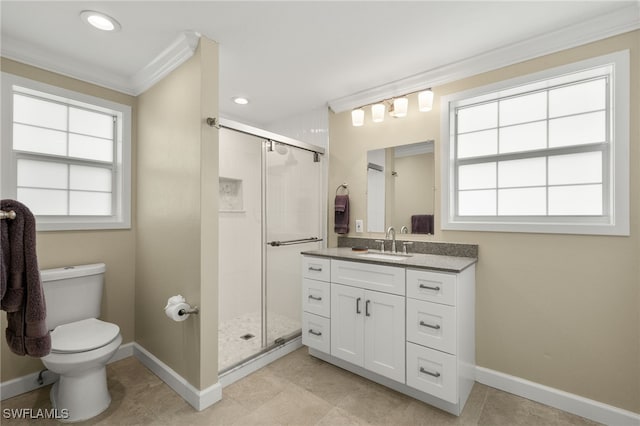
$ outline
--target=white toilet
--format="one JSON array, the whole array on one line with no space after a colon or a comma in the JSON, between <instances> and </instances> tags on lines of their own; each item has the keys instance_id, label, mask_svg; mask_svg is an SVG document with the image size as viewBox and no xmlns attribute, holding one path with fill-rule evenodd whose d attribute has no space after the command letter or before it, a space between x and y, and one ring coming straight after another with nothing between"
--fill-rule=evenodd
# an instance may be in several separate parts
<instances>
[{"instance_id":1,"label":"white toilet","mask_svg":"<svg viewBox=\"0 0 640 426\"><path fill-rule=\"evenodd\" d=\"M60 410L66 409L69 417L64 421L73 422L86 420L99 414L108 408L111 398L107 388L106 373L106 364L118 349L122 341L118 325L99 320L104 279L105 263L41 270L41 277L46 304L47 314L46 322L51 334L51 353L41 359L46 368L59 375L59 379L53 386L50 394L53 407Z\"/></svg>"}]
</instances>

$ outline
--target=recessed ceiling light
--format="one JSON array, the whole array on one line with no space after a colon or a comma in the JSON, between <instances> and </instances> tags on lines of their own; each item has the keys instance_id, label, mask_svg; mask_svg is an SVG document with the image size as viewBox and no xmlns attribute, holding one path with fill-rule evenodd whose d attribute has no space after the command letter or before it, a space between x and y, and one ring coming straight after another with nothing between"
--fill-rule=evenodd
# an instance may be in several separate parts
<instances>
[{"instance_id":1,"label":"recessed ceiling light","mask_svg":"<svg viewBox=\"0 0 640 426\"><path fill-rule=\"evenodd\" d=\"M105 14L94 11L86 10L82 11L80 15L83 20L92 26L100 30L105 31L118 31L121 27L119 23L113 18Z\"/></svg>"},{"instance_id":2,"label":"recessed ceiling light","mask_svg":"<svg viewBox=\"0 0 640 426\"><path fill-rule=\"evenodd\" d=\"M249 103L249 101L247 98L241 97L235 97L231 99L235 102L234 103L241 105L245 105Z\"/></svg>"}]
</instances>

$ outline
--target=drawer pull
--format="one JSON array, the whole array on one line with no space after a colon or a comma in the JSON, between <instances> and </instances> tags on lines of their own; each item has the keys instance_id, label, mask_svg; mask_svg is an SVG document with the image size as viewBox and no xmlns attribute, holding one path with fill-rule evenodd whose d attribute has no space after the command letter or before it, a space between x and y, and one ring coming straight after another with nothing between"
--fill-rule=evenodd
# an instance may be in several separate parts
<instances>
[{"instance_id":1,"label":"drawer pull","mask_svg":"<svg viewBox=\"0 0 640 426\"><path fill-rule=\"evenodd\" d=\"M420 321L419 325L422 326L423 326L438 330L439 329L442 327L438 324L434 325L423 322L425 321Z\"/></svg>"},{"instance_id":2,"label":"drawer pull","mask_svg":"<svg viewBox=\"0 0 640 426\"><path fill-rule=\"evenodd\" d=\"M426 370L422 367L421 366L419 370L421 374L422 373L438 378L442 375L438 372L431 372L427 370Z\"/></svg>"},{"instance_id":3,"label":"drawer pull","mask_svg":"<svg viewBox=\"0 0 640 426\"><path fill-rule=\"evenodd\" d=\"M356 300L356 312L357 314L361 314L360 303L361 299L359 296Z\"/></svg>"},{"instance_id":4,"label":"drawer pull","mask_svg":"<svg viewBox=\"0 0 640 426\"><path fill-rule=\"evenodd\" d=\"M425 289L436 291L440 291L441 287L437 286L435 287L427 286L423 284L420 284L418 288Z\"/></svg>"},{"instance_id":5,"label":"drawer pull","mask_svg":"<svg viewBox=\"0 0 640 426\"><path fill-rule=\"evenodd\" d=\"M322 267L318 267L320 268L310 266L308 269L309 271L320 272L322 271Z\"/></svg>"},{"instance_id":6,"label":"drawer pull","mask_svg":"<svg viewBox=\"0 0 640 426\"><path fill-rule=\"evenodd\" d=\"M313 295L309 295L308 298L316 301L321 301L322 299L322 297L316 297Z\"/></svg>"},{"instance_id":7,"label":"drawer pull","mask_svg":"<svg viewBox=\"0 0 640 426\"><path fill-rule=\"evenodd\" d=\"M367 300L365 304L365 314L367 317L371 316L369 312L369 308L370 300Z\"/></svg>"},{"instance_id":8,"label":"drawer pull","mask_svg":"<svg viewBox=\"0 0 640 426\"><path fill-rule=\"evenodd\" d=\"M321 332L317 332L312 329L309 329L309 333L314 335L317 336L321 336L322 334Z\"/></svg>"}]
</instances>

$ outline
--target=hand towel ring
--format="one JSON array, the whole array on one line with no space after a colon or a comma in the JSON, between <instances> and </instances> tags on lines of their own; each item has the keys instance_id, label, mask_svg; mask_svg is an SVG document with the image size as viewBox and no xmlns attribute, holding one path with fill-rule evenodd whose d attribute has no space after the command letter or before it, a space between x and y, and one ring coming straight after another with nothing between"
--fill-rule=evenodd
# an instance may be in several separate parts
<instances>
[{"instance_id":1,"label":"hand towel ring","mask_svg":"<svg viewBox=\"0 0 640 426\"><path fill-rule=\"evenodd\" d=\"M343 183L339 185L336 190L336 196L337 196L340 189L342 188L346 191L344 195L349 195L348 185L347 183Z\"/></svg>"}]
</instances>

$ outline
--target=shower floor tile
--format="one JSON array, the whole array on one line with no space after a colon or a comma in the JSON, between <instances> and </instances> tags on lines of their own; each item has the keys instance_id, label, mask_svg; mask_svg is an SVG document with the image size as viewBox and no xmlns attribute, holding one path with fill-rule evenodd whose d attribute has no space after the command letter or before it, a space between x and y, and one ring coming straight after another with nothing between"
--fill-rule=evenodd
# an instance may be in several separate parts
<instances>
[{"instance_id":1,"label":"shower floor tile","mask_svg":"<svg viewBox=\"0 0 640 426\"><path fill-rule=\"evenodd\" d=\"M218 330L218 342L219 346L218 363L219 371L224 369L253 355L262 349L261 342L261 312L255 312L242 315L220 323ZM271 340L290 334L300 329L300 322L279 314L268 314L268 335ZM248 339L242 337L249 334L255 336Z\"/></svg>"}]
</instances>

